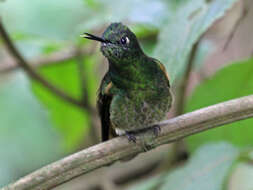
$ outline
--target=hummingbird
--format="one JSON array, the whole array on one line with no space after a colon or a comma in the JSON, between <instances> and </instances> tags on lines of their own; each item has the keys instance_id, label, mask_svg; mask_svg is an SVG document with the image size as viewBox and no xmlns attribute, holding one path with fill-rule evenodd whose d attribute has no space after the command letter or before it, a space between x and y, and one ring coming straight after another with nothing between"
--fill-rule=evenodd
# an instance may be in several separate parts
<instances>
[{"instance_id":1,"label":"hummingbird","mask_svg":"<svg viewBox=\"0 0 253 190\"><path fill-rule=\"evenodd\" d=\"M102 141L106 141L113 137L124 135L131 141L136 142L136 132L150 128L153 128L155 135L158 135L160 128L158 123L166 118L172 103L172 97L170 89L169 77L163 64L156 59L148 56L144 53L134 33L126 26L121 23L112 23L106 28L101 37L86 33L80 36L82 37L100 42L101 46L100 50L107 60L109 65L109 67L101 82L98 92L97 102L97 106L101 122Z\"/></svg>"}]
</instances>

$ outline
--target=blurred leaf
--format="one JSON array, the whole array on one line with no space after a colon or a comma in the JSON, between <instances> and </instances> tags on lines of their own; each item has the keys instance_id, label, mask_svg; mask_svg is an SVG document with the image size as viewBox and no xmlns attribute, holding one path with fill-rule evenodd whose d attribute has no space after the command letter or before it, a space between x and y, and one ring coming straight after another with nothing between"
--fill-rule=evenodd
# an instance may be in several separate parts
<instances>
[{"instance_id":1,"label":"blurred leaf","mask_svg":"<svg viewBox=\"0 0 253 190\"><path fill-rule=\"evenodd\" d=\"M149 38L151 39L146 39L140 40L140 44L142 48L145 53L145 54L150 55L151 55L155 48L157 40L154 38Z\"/></svg>"},{"instance_id":2,"label":"blurred leaf","mask_svg":"<svg viewBox=\"0 0 253 190\"><path fill-rule=\"evenodd\" d=\"M67 148L70 149L78 145L84 137L85 133L89 126L89 120L88 115L85 111L78 107L64 101L44 88L34 82L33 83L33 89L38 98L45 104L49 111L56 127L62 133L65 138ZM79 78L79 73L77 65L75 60L70 60L62 63L42 68L40 70L44 77L72 96L80 99L81 95L81 86ZM83 64L84 64L85 73L87 78L87 89L92 101L94 101L96 84L92 69L93 69L92 60L88 58L86 58Z\"/></svg>"},{"instance_id":3,"label":"blurred leaf","mask_svg":"<svg viewBox=\"0 0 253 190\"><path fill-rule=\"evenodd\" d=\"M205 145L199 148L191 158L185 166L180 169L178 169L173 172L168 174L163 185L162 186L161 190L179 190L177 189L184 190L222 190L223 184L229 170L232 165L238 156L238 152L236 148L229 144L225 143L219 143L217 144L211 144Z\"/></svg>"},{"instance_id":4,"label":"blurred leaf","mask_svg":"<svg viewBox=\"0 0 253 190\"><path fill-rule=\"evenodd\" d=\"M70 44L64 41L54 40L46 38L36 35L31 35L23 33L17 32L11 34L11 38L15 43L15 44L22 55L28 59L33 57L33 58L37 56L38 57L43 55L40 54L48 54L53 52L58 51L70 45Z\"/></svg>"},{"instance_id":5,"label":"blurred leaf","mask_svg":"<svg viewBox=\"0 0 253 190\"><path fill-rule=\"evenodd\" d=\"M75 40L80 38L76 30L79 24L83 22L84 18L88 18L92 10L85 6L83 6L83 0L78 0L71 2L67 0L56 0L52 1L48 0L40 1L34 1L28 2L24 0L15 0L11 1L7 1L0 5L0 11L1 17L6 28L17 45L22 54L26 57L40 56L44 53L47 53L61 49L63 47L73 46Z\"/></svg>"},{"instance_id":6,"label":"blurred leaf","mask_svg":"<svg viewBox=\"0 0 253 190\"><path fill-rule=\"evenodd\" d=\"M150 25L146 24L146 25L141 24L137 24L132 26L131 25L131 30L134 32L138 39L139 38L149 38L151 36L156 36L158 33L158 28L153 26L154 25Z\"/></svg>"},{"instance_id":7,"label":"blurred leaf","mask_svg":"<svg viewBox=\"0 0 253 190\"><path fill-rule=\"evenodd\" d=\"M95 0L83 0L83 1L85 4L86 5L90 7L90 8L94 8L93 9L98 7L99 5L99 3Z\"/></svg>"},{"instance_id":8,"label":"blurred leaf","mask_svg":"<svg viewBox=\"0 0 253 190\"><path fill-rule=\"evenodd\" d=\"M75 34L75 29L79 24L83 22L84 18L88 18L92 10L89 9L85 6L83 6L83 0L67 1L69 0L53 0L55 1L48 0L38 1L15 0L11 1L7 1L0 5L0 11L3 18L2 18L7 27L11 31L18 32L31 35L36 35L47 38L56 40L68 40L73 38Z\"/></svg>"},{"instance_id":9,"label":"blurred leaf","mask_svg":"<svg viewBox=\"0 0 253 190\"><path fill-rule=\"evenodd\" d=\"M151 55L153 51L155 48L157 41L158 28L157 28L152 25L134 24L136 25L131 26L131 29L135 34L139 40L142 48L147 55Z\"/></svg>"},{"instance_id":10,"label":"blurred leaf","mask_svg":"<svg viewBox=\"0 0 253 190\"><path fill-rule=\"evenodd\" d=\"M209 56L215 48L213 43L210 40L206 39L205 39L200 41L202 42L198 44L198 48L196 52L195 59L193 60L194 66L197 70L198 69L202 68L203 64L204 62L205 64L205 60L208 54Z\"/></svg>"},{"instance_id":11,"label":"blurred leaf","mask_svg":"<svg viewBox=\"0 0 253 190\"><path fill-rule=\"evenodd\" d=\"M85 31L100 28L106 23L107 25L111 22L120 22L143 23L158 26L165 20L167 11L165 4L160 0L155 1L149 0L130 0L126 1L108 0L78 0L74 1L62 0L57 0L51 1L49 0L28 2L24 0L15 0L11 1L7 1L0 6L0 11L3 16L3 20L11 32L13 31L33 35L37 35L49 38L49 39L68 40L79 38L79 34Z\"/></svg>"},{"instance_id":12,"label":"blurred leaf","mask_svg":"<svg viewBox=\"0 0 253 190\"><path fill-rule=\"evenodd\" d=\"M236 148L229 144L225 143L220 143L216 144L211 144L205 145L199 148L191 158L185 166L180 169L178 169L173 172L168 174L163 185L162 186L161 190L179 190L177 189L184 190L221 190L226 176L230 168L238 156L238 152Z\"/></svg>"},{"instance_id":13,"label":"blurred leaf","mask_svg":"<svg viewBox=\"0 0 253 190\"><path fill-rule=\"evenodd\" d=\"M154 190L158 189L156 188L159 184L161 178L157 177L153 177L153 178L147 180L143 183L133 186L135 187L129 188L129 190Z\"/></svg>"},{"instance_id":14,"label":"blurred leaf","mask_svg":"<svg viewBox=\"0 0 253 190\"><path fill-rule=\"evenodd\" d=\"M239 97L248 95L253 94L253 59L246 61L242 62L228 66L216 73L211 79L206 81L197 88L188 102L186 107L186 111L188 112L204 107ZM227 125L227 127L222 127L206 131L192 136L187 138L187 140L190 150L192 150L201 145L207 142L212 141L228 141L236 145L243 146L253 145L252 137L253 131L252 124L253 126L253 119L249 119Z\"/></svg>"},{"instance_id":15,"label":"blurred leaf","mask_svg":"<svg viewBox=\"0 0 253 190\"><path fill-rule=\"evenodd\" d=\"M16 45L21 53L28 59L33 58L37 56L37 57L44 56L41 54L48 54L61 49L67 45L66 43L60 43L52 41L50 42L46 40L38 38L33 38L35 39L29 39L18 41L16 41Z\"/></svg>"},{"instance_id":16,"label":"blurred leaf","mask_svg":"<svg viewBox=\"0 0 253 190\"><path fill-rule=\"evenodd\" d=\"M52 43L44 45L42 49L44 55L45 54L49 54L53 52L58 51L62 48L61 45L55 43Z\"/></svg>"},{"instance_id":17,"label":"blurred leaf","mask_svg":"<svg viewBox=\"0 0 253 190\"><path fill-rule=\"evenodd\" d=\"M87 30L92 29L103 26L105 24L107 25L112 22L136 23L140 23L150 25L157 27L161 26L163 22L166 18L167 14L166 4L161 0L151 1L153 0L130 0L126 1L110 0L101 0L95 1L101 4L95 8L93 12L83 23L80 27L80 30Z\"/></svg>"},{"instance_id":18,"label":"blurred leaf","mask_svg":"<svg viewBox=\"0 0 253 190\"><path fill-rule=\"evenodd\" d=\"M208 28L219 18L224 15L225 11L233 5L236 0L214 0L210 2L205 0L197 0L179 1L173 0L167 2L168 10L168 20L161 29L158 44L154 53L154 56L158 58L165 64L170 76L173 81L184 72L187 64L187 59L191 50L193 45Z\"/></svg>"},{"instance_id":19,"label":"blurred leaf","mask_svg":"<svg viewBox=\"0 0 253 190\"><path fill-rule=\"evenodd\" d=\"M253 164L251 163L239 163L236 167L232 172L232 175L229 177L227 187L226 189L229 190L252 190L253 188Z\"/></svg>"},{"instance_id":20,"label":"blurred leaf","mask_svg":"<svg viewBox=\"0 0 253 190\"><path fill-rule=\"evenodd\" d=\"M172 171L162 177L156 177L134 188L130 188L133 190L152 190L156 189L163 190L216 190L222 190L224 182L229 171L232 165L236 160L239 153L237 149L231 145L223 142L223 143L208 144L201 147L197 150L186 164L182 167L180 167Z\"/></svg>"},{"instance_id":21,"label":"blurred leaf","mask_svg":"<svg viewBox=\"0 0 253 190\"><path fill-rule=\"evenodd\" d=\"M29 83L26 77L20 73L15 73L15 77L10 79L1 77L0 94L0 156L0 187L9 183L34 170L60 158L63 154L62 138L61 138L52 127L46 110L41 106L31 92Z\"/></svg>"}]
</instances>

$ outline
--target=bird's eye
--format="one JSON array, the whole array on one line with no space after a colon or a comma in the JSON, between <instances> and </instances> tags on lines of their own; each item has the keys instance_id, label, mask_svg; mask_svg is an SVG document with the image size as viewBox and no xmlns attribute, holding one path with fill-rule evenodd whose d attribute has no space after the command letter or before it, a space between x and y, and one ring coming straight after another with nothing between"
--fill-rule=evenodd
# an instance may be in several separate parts
<instances>
[{"instance_id":1,"label":"bird's eye","mask_svg":"<svg viewBox=\"0 0 253 190\"><path fill-rule=\"evenodd\" d=\"M130 41L128 37L122 37L121 40L121 44L126 45L124 44L129 44Z\"/></svg>"}]
</instances>

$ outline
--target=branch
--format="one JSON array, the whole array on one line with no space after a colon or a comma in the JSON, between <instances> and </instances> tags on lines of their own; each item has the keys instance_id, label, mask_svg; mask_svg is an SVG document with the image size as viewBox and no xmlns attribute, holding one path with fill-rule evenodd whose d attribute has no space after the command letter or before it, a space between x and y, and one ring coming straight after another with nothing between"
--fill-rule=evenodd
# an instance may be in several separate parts
<instances>
[{"instance_id":1,"label":"branch","mask_svg":"<svg viewBox=\"0 0 253 190\"><path fill-rule=\"evenodd\" d=\"M16 61L18 65L22 68L23 68L30 78L36 81L40 84L47 88L50 91L64 100L80 107L83 107L82 102L73 98L72 97L56 87L50 83L44 78L35 70L34 70L32 66L30 66L16 48L12 41L11 40L4 27L2 24L1 19L0 22L0 34L2 37L4 43L9 52Z\"/></svg>"},{"instance_id":2,"label":"branch","mask_svg":"<svg viewBox=\"0 0 253 190\"><path fill-rule=\"evenodd\" d=\"M76 51L76 58L77 68L79 72L79 74L80 88L82 93L81 100L83 104L85 109L88 110L90 121L90 134L87 135L90 135L90 141L94 144L96 144L99 140L99 136L97 132L97 128L99 128L99 127L96 121L98 119L96 110L92 105L89 100L87 85L87 81L85 75L85 71L83 62L84 56L82 53L80 48L77 48Z\"/></svg>"},{"instance_id":3,"label":"branch","mask_svg":"<svg viewBox=\"0 0 253 190\"><path fill-rule=\"evenodd\" d=\"M83 62L84 56L82 56L81 52L78 47L76 50L76 57L77 69L79 73L80 88L82 93L81 100L86 108L88 109L86 110L90 110L91 105L89 104L88 93L88 89L86 88L87 84L87 81L86 81Z\"/></svg>"},{"instance_id":4,"label":"branch","mask_svg":"<svg viewBox=\"0 0 253 190\"><path fill-rule=\"evenodd\" d=\"M172 142L197 133L226 124L248 118L253 117L253 95L244 97L221 103L201 109L164 121L160 123L161 131L157 137L154 137L153 130L148 130L140 132L136 135L137 139L137 143L136 144L129 142L125 136L118 137L103 143L96 145L67 157L57 162L53 163L38 170L22 178L16 182L5 187L1 190L12 190L16 189L20 190L41 189L50 189L70 180L76 177L94 170L103 166L107 166L118 160L122 159L128 156L139 153L144 152L143 143L145 143L146 147L154 148L160 145Z\"/></svg>"},{"instance_id":5,"label":"branch","mask_svg":"<svg viewBox=\"0 0 253 190\"><path fill-rule=\"evenodd\" d=\"M80 48L79 52L77 52L75 47L70 47L63 50L58 51L46 56L41 56L34 58L33 58L29 61L31 66L35 67L39 67L48 66L55 64L62 64L63 61L69 60L77 57L79 55L77 54L84 55L88 55L94 52L96 52L95 51L97 47L96 45L92 45L88 47L85 47L87 46ZM16 70L17 69L21 67L15 62L11 60L9 61L10 60L3 62L0 65L0 74L5 73L11 72ZM139 38L141 39L154 37L154 34L149 35L151 36L146 36L143 38Z\"/></svg>"},{"instance_id":6,"label":"branch","mask_svg":"<svg viewBox=\"0 0 253 190\"><path fill-rule=\"evenodd\" d=\"M65 49L51 54L45 57L38 57L34 58L30 61L30 65L34 66L32 67L37 67L48 66L54 64L62 63L64 61L72 59L76 57L77 55L76 48L72 47ZM15 70L19 68L19 65L15 63L17 62L11 61L7 61L5 62L0 64L0 74L3 73L7 73ZM85 55L90 54L93 49L82 48L80 51L81 56L82 55Z\"/></svg>"}]
</instances>

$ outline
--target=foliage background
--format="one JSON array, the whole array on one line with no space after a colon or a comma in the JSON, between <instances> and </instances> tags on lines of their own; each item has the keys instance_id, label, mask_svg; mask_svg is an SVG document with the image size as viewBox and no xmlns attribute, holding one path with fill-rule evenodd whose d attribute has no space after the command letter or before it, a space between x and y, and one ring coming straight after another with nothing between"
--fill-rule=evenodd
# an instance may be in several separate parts
<instances>
[{"instance_id":1,"label":"foliage background","mask_svg":"<svg viewBox=\"0 0 253 190\"><path fill-rule=\"evenodd\" d=\"M179 108L186 112L227 100L253 93L253 64L252 55L253 51L251 35L253 31L252 19L253 15L253 3L249 0L188 0L172 1L131 0L127 1L105 0L76 0L72 1L62 0L27 1L23 0L5 0L0 2L0 16L6 28L15 44L28 61L32 63L42 57L49 57L58 52L63 56L70 52L74 55L66 59L55 62L48 62L36 68L43 77L75 98L85 98L89 106L80 107L64 101L33 80L29 79L22 69L17 68L7 72L4 66L12 66L16 64L5 49L3 44L0 40L0 187L5 185L32 171L73 152L99 142L99 126L97 116L90 110L95 107L96 93L100 80L107 68L106 62L99 51L99 45L93 42L89 42L79 37L84 31L100 35L109 23L119 21L126 23L135 32L147 54L156 57L164 63L170 75L175 99L170 117L180 114ZM192 136L186 139L183 146L190 156L189 160L179 161L177 147L172 155L172 145L157 151L167 154L159 157L159 165L149 173L140 175L134 180L129 180L122 184L111 182L115 189L177 189L181 178L187 179L185 183L180 189L206 189L207 185L211 189L253 189L253 184L248 176L252 175L252 161L251 150L253 143L253 137L252 118L244 121L234 123L229 127L223 127ZM99 175L102 190L108 188L103 182L107 180L105 173L112 173L118 168L124 166L119 163L115 166L95 172L93 177ZM92 189L82 180L78 180L70 186L74 189L80 189L87 185L87 189ZM131 161L129 167L144 160L148 163L157 157L142 156L140 160ZM186 97L186 102L179 101L181 96ZM186 88L181 92L182 83L186 83ZM67 184L58 188L69 189ZM195 53L191 64L190 56ZM148 180L139 185L143 178Z\"/></svg>"}]
</instances>

